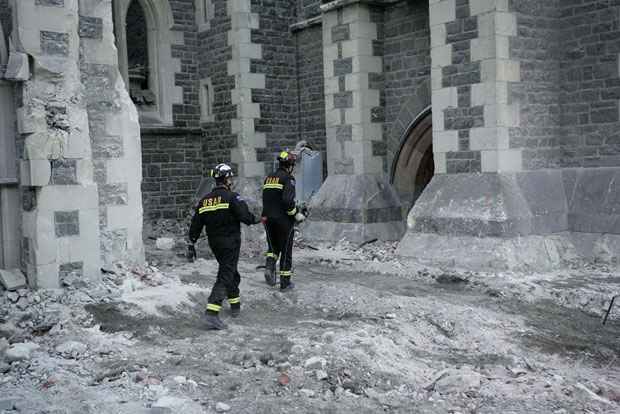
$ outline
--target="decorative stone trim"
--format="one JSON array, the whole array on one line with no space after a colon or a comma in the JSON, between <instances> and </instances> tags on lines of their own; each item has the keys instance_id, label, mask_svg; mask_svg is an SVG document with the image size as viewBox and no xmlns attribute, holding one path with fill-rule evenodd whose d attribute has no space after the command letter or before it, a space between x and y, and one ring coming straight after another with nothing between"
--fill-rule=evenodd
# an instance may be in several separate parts
<instances>
[{"instance_id":1,"label":"decorative stone trim","mask_svg":"<svg viewBox=\"0 0 620 414\"><path fill-rule=\"evenodd\" d=\"M237 146L231 150L231 162L237 165L239 177L247 178L264 176L265 170L265 164L257 160L257 148L264 148L266 144L266 137L264 133L256 131L255 122L261 117L260 104L252 102L252 89L265 89L266 85L265 73L251 73L250 66L251 59L262 59L262 52L261 45L251 41L251 30L259 28L259 15L251 12L251 0L232 0L227 2L227 12L231 19L231 29L228 33L228 44L232 50L232 59L227 62L229 76L235 76L235 88L231 90L231 102L237 109L236 117L231 120L231 132L237 136Z\"/></svg>"},{"instance_id":2,"label":"decorative stone trim","mask_svg":"<svg viewBox=\"0 0 620 414\"><path fill-rule=\"evenodd\" d=\"M381 174L383 170L384 157L386 153L383 133L384 109L381 104L381 89L382 57L372 55L378 39L376 22L372 22L368 7L361 4L353 4L343 8L331 9L323 14L323 29L326 119L326 131L328 150L328 170L330 174Z\"/></svg>"},{"instance_id":3,"label":"decorative stone trim","mask_svg":"<svg viewBox=\"0 0 620 414\"><path fill-rule=\"evenodd\" d=\"M509 60L509 37L516 35L516 17L508 12L502 1L474 0L438 0L430 5L432 58L432 91L434 145L436 173L459 173L503 171L518 171L522 169L520 151L509 149L507 137L510 129L519 125L518 107L508 102L508 88L510 83L519 81L519 62ZM441 165L440 159L445 159L447 164ZM446 155L436 156L443 151Z\"/></svg>"}]
</instances>

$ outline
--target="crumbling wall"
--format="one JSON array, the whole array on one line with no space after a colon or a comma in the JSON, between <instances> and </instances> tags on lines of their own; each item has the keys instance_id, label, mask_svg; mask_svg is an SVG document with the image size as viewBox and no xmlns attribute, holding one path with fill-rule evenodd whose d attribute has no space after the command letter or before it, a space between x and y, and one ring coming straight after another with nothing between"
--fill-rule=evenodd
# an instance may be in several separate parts
<instances>
[{"instance_id":1,"label":"crumbling wall","mask_svg":"<svg viewBox=\"0 0 620 414\"><path fill-rule=\"evenodd\" d=\"M126 91L118 71L116 51L113 45L111 0L85 1L72 0L56 1L28 1L16 2L19 39L13 39L32 59L32 76L22 84L20 104L17 110L19 131L24 141L21 181L24 193L23 218L23 253L30 284L41 287L57 287L63 278L70 274L92 279L99 277L101 264L120 260L143 261L141 187L140 137L137 112ZM37 16L45 16L45 29L32 24L41 21Z\"/></svg>"},{"instance_id":2,"label":"crumbling wall","mask_svg":"<svg viewBox=\"0 0 620 414\"><path fill-rule=\"evenodd\" d=\"M561 24L561 93L562 157L561 162L562 166L586 167L607 166L620 166L620 68L618 60L620 55L620 4L603 0L592 0L584 4L573 2L560 2L562 19Z\"/></svg>"}]
</instances>

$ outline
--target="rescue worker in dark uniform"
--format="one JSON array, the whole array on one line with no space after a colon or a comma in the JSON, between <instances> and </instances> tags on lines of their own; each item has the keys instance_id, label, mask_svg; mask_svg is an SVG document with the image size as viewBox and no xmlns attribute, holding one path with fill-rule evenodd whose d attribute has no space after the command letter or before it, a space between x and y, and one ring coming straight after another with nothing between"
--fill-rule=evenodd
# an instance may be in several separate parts
<instances>
[{"instance_id":1,"label":"rescue worker in dark uniform","mask_svg":"<svg viewBox=\"0 0 620 414\"><path fill-rule=\"evenodd\" d=\"M195 259L196 254L194 245L199 238L204 227L207 233L209 245L219 265L216 281L209 296L206 312L206 328L219 330L227 328L219 317L222 301L227 298L231 308L231 315L236 318L240 313L240 294L239 290L240 276L237 267L239 258L241 242L240 231L240 222L250 225L260 223L249 210L245 201L236 193L231 191L233 172L230 166L223 164L218 164L212 172L216 182L216 187L202 199L196 208L191 224L189 234L190 244L188 248L188 256L190 260Z\"/></svg>"},{"instance_id":2,"label":"rescue worker in dark uniform","mask_svg":"<svg viewBox=\"0 0 620 414\"><path fill-rule=\"evenodd\" d=\"M278 257L280 260L280 289L284 291L293 289L295 284L291 281L292 275L292 252L294 233L294 223L303 221L306 217L296 208L295 193L295 181L292 173L295 166L296 155L287 151L282 151L277 158L279 166L275 172L265 178L263 186L263 208L262 219L264 223L267 236L268 248L266 255L265 280L268 285L276 286L276 275L275 270Z\"/></svg>"}]
</instances>

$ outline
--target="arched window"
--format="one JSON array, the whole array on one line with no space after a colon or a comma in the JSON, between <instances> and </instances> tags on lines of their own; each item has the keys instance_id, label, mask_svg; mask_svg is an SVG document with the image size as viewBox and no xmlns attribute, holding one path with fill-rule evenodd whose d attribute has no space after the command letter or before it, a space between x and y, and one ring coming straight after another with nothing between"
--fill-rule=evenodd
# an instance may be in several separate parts
<instances>
[{"instance_id":1,"label":"arched window","mask_svg":"<svg viewBox=\"0 0 620 414\"><path fill-rule=\"evenodd\" d=\"M167 0L113 0L114 22L119 68L131 97L139 111L141 124L172 124L172 103L178 103L179 97L174 85L174 75L176 66L171 54L171 38L172 14Z\"/></svg>"},{"instance_id":2,"label":"arched window","mask_svg":"<svg viewBox=\"0 0 620 414\"><path fill-rule=\"evenodd\" d=\"M152 69L149 60L146 18L142 7L139 1L131 1L131 3L127 12L126 21L127 51L127 66L130 97L137 106L147 108L156 104L155 96L152 90L154 87L150 83L150 78L149 74Z\"/></svg>"}]
</instances>

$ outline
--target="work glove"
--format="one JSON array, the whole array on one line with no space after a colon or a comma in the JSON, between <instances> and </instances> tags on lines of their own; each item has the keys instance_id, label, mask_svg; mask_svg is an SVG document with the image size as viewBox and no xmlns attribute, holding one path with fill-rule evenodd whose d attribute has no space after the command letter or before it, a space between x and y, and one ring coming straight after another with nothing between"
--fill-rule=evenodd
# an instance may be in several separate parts
<instances>
[{"instance_id":1,"label":"work glove","mask_svg":"<svg viewBox=\"0 0 620 414\"><path fill-rule=\"evenodd\" d=\"M186 256L189 262L194 262L197 256L194 244L189 244L188 247Z\"/></svg>"},{"instance_id":2,"label":"work glove","mask_svg":"<svg viewBox=\"0 0 620 414\"><path fill-rule=\"evenodd\" d=\"M295 220L298 224L299 223L303 222L306 218L306 216L300 212L297 212L295 215Z\"/></svg>"},{"instance_id":3,"label":"work glove","mask_svg":"<svg viewBox=\"0 0 620 414\"><path fill-rule=\"evenodd\" d=\"M306 217L308 217L309 213L308 207L304 204L302 204L299 208L298 210Z\"/></svg>"}]
</instances>

